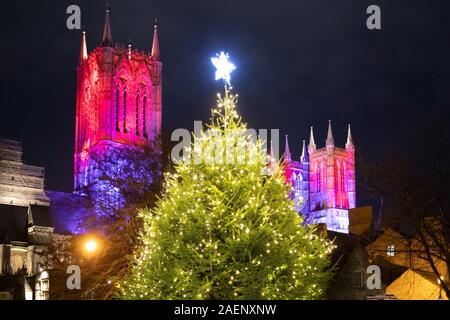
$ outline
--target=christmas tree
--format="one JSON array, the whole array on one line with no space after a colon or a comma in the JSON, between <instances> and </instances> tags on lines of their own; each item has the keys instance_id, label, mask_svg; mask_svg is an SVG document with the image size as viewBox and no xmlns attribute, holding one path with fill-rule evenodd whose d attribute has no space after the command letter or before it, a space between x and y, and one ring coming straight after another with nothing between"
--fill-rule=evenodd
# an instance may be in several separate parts
<instances>
[{"instance_id":1,"label":"christmas tree","mask_svg":"<svg viewBox=\"0 0 450 320\"><path fill-rule=\"evenodd\" d=\"M285 182L282 168L273 158L269 167L264 143L248 134L246 125L236 111L237 96L231 93L229 73L218 77L225 80L225 97L218 96L218 105L212 111L211 124L194 141L182 160L177 163L173 174L166 174L164 193L154 209L140 212L145 224L140 237L142 244L137 250L128 280L118 285L121 299L317 299L323 295L331 275L329 257L334 245L316 234L314 227L303 225L290 197L291 188Z\"/></svg>"}]
</instances>

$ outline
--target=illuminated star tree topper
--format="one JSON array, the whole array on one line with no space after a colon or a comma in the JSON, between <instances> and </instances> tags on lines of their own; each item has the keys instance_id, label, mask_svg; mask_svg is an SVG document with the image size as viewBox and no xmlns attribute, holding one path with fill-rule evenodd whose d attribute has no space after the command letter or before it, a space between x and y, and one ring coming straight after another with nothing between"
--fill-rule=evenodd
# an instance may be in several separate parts
<instances>
[{"instance_id":1,"label":"illuminated star tree topper","mask_svg":"<svg viewBox=\"0 0 450 320\"><path fill-rule=\"evenodd\" d=\"M230 77L231 73L232 72L237 68L234 64L229 61L229 57L228 53L224 53L223 51L219 53L221 54L216 54L217 57L215 57L211 58L211 62L212 62L216 69L215 79L218 80L222 79L227 86L231 87L231 82L230 84L231 76Z\"/></svg>"},{"instance_id":2,"label":"illuminated star tree topper","mask_svg":"<svg viewBox=\"0 0 450 320\"><path fill-rule=\"evenodd\" d=\"M267 167L267 151L261 138L254 141L235 109L237 95L229 93L230 74L234 67L223 52L211 61L217 69L216 78L225 82L225 96L223 100L218 93L217 109L213 107L211 121L199 135L193 135L192 149L187 149L185 161L176 161L173 172L165 174L164 190L153 209L142 209L140 216L144 221L139 240L142 245L137 246L126 281L117 283L120 299L148 300L265 300L320 299L326 293L327 285L332 275L329 256L335 246L313 228L304 224L290 196L292 189L286 182L284 172L275 159L270 175L265 174Z\"/></svg>"}]
</instances>

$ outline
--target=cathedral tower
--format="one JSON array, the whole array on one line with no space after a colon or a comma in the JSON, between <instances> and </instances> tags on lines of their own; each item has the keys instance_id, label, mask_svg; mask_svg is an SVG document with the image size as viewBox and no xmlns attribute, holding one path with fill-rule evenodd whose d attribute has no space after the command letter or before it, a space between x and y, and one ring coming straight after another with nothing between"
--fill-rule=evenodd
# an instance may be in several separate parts
<instances>
[{"instance_id":1,"label":"cathedral tower","mask_svg":"<svg viewBox=\"0 0 450 320\"><path fill-rule=\"evenodd\" d=\"M160 60L157 26L154 26L152 52L149 54L135 50L130 45L126 47L114 44L112 36L109 11L107 9L102 40L97 48L88 54L86 42L86 33L83 31L77 75L76 104L76 123L74 165L74 191L80 193L98 179L99 174L96 170L92 159L96 156L103 155L117 148L128 147L141 147L150 144L155 138L160 136L161 130L162 93L161 80L162 64Z\"/></svg>"},{"instance_id":2,"label":"cathedral tower","mask_svg":"<svg viewBox=\"0 0 450 320\"><path fill-rule=\"evenodd\" d=\"M313 128L311 128L310 140L307 150L304 140L301 158L299 162L290 160L290 152L287 148L289 155L289 161L285 161L286 180L293 185L293 196L298 210L302 215L307 223L326 223L329 230L348 233L348 210L356 207L355 172L355 149L352 138L350 124L349 126L345 148L339 148L335 146L334 138L330 121L329 123L325 147L318 149L315 142Z\"/></svg>"},{"instance_id":3,"label":"cathedral tower","mask_svg":"<svg viewBox=\"0 0 450 320\"><path fill-rule=\"evenodd\" d=\"M329 208L350 209L355 207L355 193L354 186L355 182L354 155L354 148L349 127L349 135L345 149L341 148L335 147L331 124L331 120L329 124L325 148L320 149L310 148L309 156L310 160L310 177L311 181L310 196L311 202L310 207L310 211L316 211Z\"/></svg>"}]
</instances>

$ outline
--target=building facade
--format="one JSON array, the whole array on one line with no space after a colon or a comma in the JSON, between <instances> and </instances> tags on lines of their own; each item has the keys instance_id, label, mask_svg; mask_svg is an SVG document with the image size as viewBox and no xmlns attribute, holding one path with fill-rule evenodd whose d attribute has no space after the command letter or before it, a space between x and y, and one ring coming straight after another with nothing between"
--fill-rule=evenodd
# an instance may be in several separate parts
<instances>
[{"instance_id":1,"label":"building facade","mask_svg":"<svg viewBox=\"0 0 450 320\"><path fill-rule=\"evenodd\" d=\"M49 279L48 268L49 262L47 258L48 247L51 243L54 229L49 207L49 200L44 191L44 168L24 164L22 158L22 147L19 141L4 139L0 139L0 299L45 300L49 298Z\"/></svg>"},{"instance_id":2,"label":"building facade","mask_svg":"<svg viewBox=\"0 0 450 320\"><path fill-rule=\"evenodd\" d=\"M44 177L45 169L43 168L24 164L22 158L22 147L19 141L4 139L0 139L0 204L11 205L16 205L26 207L30 204L48 206L50 201L45 194L44 189Z\"/></svg>"},{"instance_id":3,"label":"building facade","mask_svg":"<svg viewBox=\"0 0 450 320\"><path fill-rule=\"evenodd\" d=\"M325 224L329 230L344 233L348 233L349 218L348 211L356 207L355 162L355 149L349 125L347 140L344 148L337 148L335 144L330 120L325 148L318 148L315 142L313 128L311 130L309 145L304 141L300 162L292 159L287 136L284 157L286 182L293 184L293 196L298 212L302 214L306 223Z\"/></svg>"}]
</instances>

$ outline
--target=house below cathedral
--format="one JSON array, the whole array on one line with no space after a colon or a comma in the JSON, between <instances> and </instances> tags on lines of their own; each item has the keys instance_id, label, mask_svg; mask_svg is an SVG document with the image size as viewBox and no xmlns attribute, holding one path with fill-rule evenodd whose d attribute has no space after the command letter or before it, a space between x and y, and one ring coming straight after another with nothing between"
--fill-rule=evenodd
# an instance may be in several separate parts
<instances>
[{"instance_id":1,"label":"house below cathedral","mask_svg":"<svg viewBox=\"0 0 450 320\"><path fill-rule=\"evenodd\" d=\"M327 290L327 299L334 300L449 300L441 286L441 282L449 283L449 273L446 263L437 255L433 257L434 270L424 254L426 250L417 236L416 232L404 232L404 224L383 229L383 227L373 223L372 207L362 207L349 210L349 234L326 230L325 225L319 225L319 231L337 246L331 257L333 265L335 265L335 274ZM370 268L375 266L379 268L379 288L373 287L374 275ZM440 220L434 217L431 224L437 235L441 226ZM436 271L442 278L437 277Z\"/></svg>"}]
</instances>

